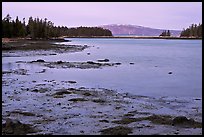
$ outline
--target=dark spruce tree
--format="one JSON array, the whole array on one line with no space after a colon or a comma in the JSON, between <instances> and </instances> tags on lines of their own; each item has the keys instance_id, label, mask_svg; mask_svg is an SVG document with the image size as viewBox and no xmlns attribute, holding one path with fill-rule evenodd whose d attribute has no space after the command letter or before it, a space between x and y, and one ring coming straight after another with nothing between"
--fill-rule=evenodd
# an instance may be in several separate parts
<instances>
[{"instance_id":1,"label":"dark spruce tree","mask_svg":"<svg viewBox=\"0 0 204 137\"><path fill-rule=\"evenodd\" d=\"M197 24L193 24L187 28L185 30L184 28L180 35L180 37L191 37L198 38L202 38L202 24L199 23L197 26Z\"/></svg>"},{"instance_id":2,"label":"dark spruce tree","mask_svg":"<svg viewBox=\"0 0 204 137\"><path fill-rule=\"evenodd\" d=\"M9 37L7 38L16 37L28 37L32 39L47 39L51 38L64 36L71 37L84 37L103 36L112 36L112 32L110 30L101 28L99 27L86 27L68 28L64 26L54 26L54 23L53 23L45 18L44 20L37 18L29 17L27 26L25 23L25 18L23 18L23 22L21 22L18 18L17 16L15 20L11 20L11 18L9 14L2 20L2 37Z\"/></svg>"},{"instance_id":3,"label":"dark spruce tree","mask_svg":"<svg viewBox=\"0 0 204 137\"><path fill-rule=\"evenodd\" d=\"M171 36L170 30L168 30L166 36Z\"/></svg>"},{"instance_id":4,"label":"dark spruce tree","mask_svg":"<svg viewBox=\"0 0 204 137\"><path fill-rule=\"evenodd\" d=\"M167 37L165 36L171 36L170 30L166 31L165 29L159 36L163 37L163 36Z\"/></svg>"}]
</instances>

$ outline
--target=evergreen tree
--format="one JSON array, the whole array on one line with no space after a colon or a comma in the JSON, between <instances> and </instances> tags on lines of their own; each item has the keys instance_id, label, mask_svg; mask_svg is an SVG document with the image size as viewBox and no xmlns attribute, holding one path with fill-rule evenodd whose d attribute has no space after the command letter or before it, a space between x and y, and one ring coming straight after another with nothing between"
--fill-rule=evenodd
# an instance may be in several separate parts
<instances>
[{"instance_id":1,"label":"evergreen tree","mask_svg":"<svg viewBox=\"0 0 204 137\"><path fill-rule=\"evenodd\" d=\"M3 36L6 37L12 37L12 30L13 32L12 28L11 17L8 13L7 15L2 21L2 25L3 29L2 27Z\"/></svg>"},{"instance_id":2,"label":"evergreen tree","mask_svg":"<svg viewBox=\"0 0 204 137\"><path fill-rule=\"evenodd\" d=\"M171 36L170 30L168 30L166 36Z\"/></svg>"},{"instance_id":3,"label":"evergreen tree","mask_svg":"<svg viewBox=\"0 0 204 137\"><path fill-rule=\"evenodd\" d=\"M202 24L199 23L199 25L195 24L192 24L192 25L185 29L184 28L180 35L180 37L191 37L202 38Z\"/></svg>"},{"instance_id":4,"label":"evergreen tree","mask_svg":"<svg viewBox=\"0 0 204 137\"><path fill-rule=\"evenodd\" d=\"M25 18L23 18L23 22L21 22L17 15L16 19L11 21L11 18L9 14L2 20L2 30L3 34L2 37L29 37L33 39L39 38L46 39L54 37L67 36L89 36L87 37L96 36L112 36L112 32L109 30L98 27L81 27L83 26L76 28L68 28L65 26L54 26L54 23L53 23L45 18L44 20L38 18L38 17L33 19L32 17L29 17L27 26L25 23Z\"/></svg>"}]
</instances>

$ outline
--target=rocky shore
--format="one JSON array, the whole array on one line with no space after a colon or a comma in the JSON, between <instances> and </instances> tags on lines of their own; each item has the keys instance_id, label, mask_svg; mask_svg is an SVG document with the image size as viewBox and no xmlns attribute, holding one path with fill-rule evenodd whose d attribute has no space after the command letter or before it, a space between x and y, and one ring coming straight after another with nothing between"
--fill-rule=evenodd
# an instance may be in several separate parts
<instances>
[{"instance_id":1,"label":"rocky shore","mask_svg":"<svg viewBox=\"0 0 204 137\"><path fill-rule=\"evenodd\" d=\"M61 53L70 52L79 52L89 47L86 45L67 45L61 44L59 43L65 42L69 42L69 40L59 39L42 40L38 40L20 39L2 39L2 55L3 57L12 56L18 56L18 53L22 54L20 56L28 56L33 55L31 56L40 55L56 55ZM25 51L27 52L23 54L21 53L19 53L23 51Z\"/></svg>"},{"instance_id":2,"label":"rocky shore","mask_svg":"<svg viewBox=\"0 0 204 137\"><path fill-rule=\"evenodd\" d=\"M107 58L94 61L86 61L76 62L57 60L59 61L48 61L37 56L38 59L26 61L21 59L14 62L17 67L11 67L7 70L2 70L2 135L202 135L202 98L186 97L169 97L165 96L159 97L155 97L136 95L131 94L127 91L123 93L111 89L101 88L88 88L80 85L80 82L74 79L69 79L58 81L53 76L50 80L46 78L30 80L24 79L31 76L30 69L36 65L36 70L31 74L33 75L46 73L47 69L96 69L102 69L106 67L116 67L122 63L116 62L112 62ZM2 57L20 56L54 55L66 52L79 52L90 46L85 45L65 45L54 40L47 41L41 40L34 41L32 40L10 40L2 44L3 51ZM23 68L18 67L19 63L27 66ZM130 62L129 65L134 66L134 62Z\"/></svg>"},{"instance_id":3,"label":"rocky shore","mask_svg":"<svg viewBox=\"0 0 204 137\"><path fill-rule=\"evenodd\" d=\"M42 134L63 135L86 134L118 135L130 135L135 134L148 135L159 134L157 135L184 134L202 134L202 106L197 106L197 103L203 101L199 99L187 99L189 100L173 98L173 99L167 97L157 98L142 96L132 95L128 93L119 93L116 91L102 88L98 89L88 89L84 87L76 88L59 88L54 80L51 83L47 82L47 84L37 84L33 83L31 87L21 87L21 90L18 89L14 92L10 91L8 87L3 93L2 108L2 120L3 134L31 134L38 135ZM21 124L30 125L22 128ZM28 127L31 131L33 132L27 132ZM168 108L168 112L162 111ZM10 82L3 80L9 85ZM19 128L18 132L15 131ZM16 126L12 126L16 123Z\"/></svg>"}]
</instances>

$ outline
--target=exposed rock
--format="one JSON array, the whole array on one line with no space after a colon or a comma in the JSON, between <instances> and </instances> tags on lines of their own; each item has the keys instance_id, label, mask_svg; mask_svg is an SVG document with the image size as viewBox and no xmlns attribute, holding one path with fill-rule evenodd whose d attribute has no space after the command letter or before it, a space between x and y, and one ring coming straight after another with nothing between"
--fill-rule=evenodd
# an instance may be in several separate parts
<instances>
[{"instance_id":1,"label":"exposed rock","mask_svg":"<svg viewBox=\"0 0 204 137\"><path fill-rule=\"evenodd\" d=\"M17 111L18 110L10 112L10 114L13 113L22 114L20 115L29 116L34 116L36 115L30 112L27 112Z\"/></svg>"},{"instance_id":2,"label":"exposed rock","mask_svg":"<svg viewBox=\"0 0 204 137\"><path fill-rule=\"evenodd\" d=\"M177 116L179 117L175 117L173 120L173 124L172 122L173 125L183 124L184 122L188 122L188 119L184 116Z\"/></svg>"},{"instance_id":3,"label":"exposed rock","mask_svg":"<svg viewBox=\"0 0 204 137\"><path fill-rule=\"evenodd\" d=\"M52 54L48 54L51 55L58 55L54 53L50 53Z\"/></svg>"},{"instance_id":4,"label":"exposed rock","mask_svg":"<svg viewBox=\"0 0 204 137\"><path fill-rule=\"evenodd\" d=\"M92 94L88 92L84 92L86 93L83 93L83 95L87 96L91 96Z\"/></svg>"},{"instance_id":5,"label":"exposed rock","mask_svg":"<svg viewBox=\"0 0 204 137\"><path fill-rule=\"evenodd\" d=\"M121 65L121 63L115 63L115 65Z\"/></svg>"},{"instance_id":6,"label":"exposed rock","mask_svg":"<svg viewBox=\"0 0 204 137\"><path fill-rule=\"evenodd\" d=\"M168 74L172 74L171 70Z\"/></svg>"},{"instance_id":7,"label":"exposed rock","mask_svg":"<svg viewBox=\"0 0 204 137\"><path fill-rule=\"evenodd\" d=\"M118 126L114 127L113 127L101 130L100 133L101 131L101 135L129 135L127 134L132 133L132 128L128 127Z\"/></svg>"},{"instance_id":8,"label":"exposed rock","mask_svg":"<svg viewBox=\"0 0 204 137\"><path fill-rule=\"evenodd\" d=\"M87 61L86 63L91 64L102 65L100 63L96 63L92 61Z\"/></svg>"},{"instance_id":9,"label":"exposed rock","mask_svg":"<svg viewBox=\"0 0 204 137\"><path fill-rule=\"evenodd\" d=\"M99 120L99 122L102 122L109 123L109 121L104 119L105 120Z\"/></svg>"},{"instance_id":10,"label":"exposed rock","mask_svg":"<svg viewBox=\"0 0 204 137\"><path fill-rule=\"evenodd\" d=\"M179 116L175 118L172 121L172 117L168 115L155 115L154 113L154 115L146 117L134 118L127 117L127 115L120 120L111 121L114 123L119 124L130 124L130 123L144 120L148 120L155 124L170 125L174 126L178 126L188 128L202 128L202 123L197 122L192 119L187 119L187 118L183 116Z\"/></svg>"},{"instance_id":11,"label":"exposed rock","mask_svg":"<svg viewBox=\"0 0 204 137\"><path fill-rule=\"evenodd\" d=\"M198 128L202 128L202 123L197 122L192 119L188 119L184 116L177 116L179 117L175 117L172 122L173 127L174 126L189 127Z\"/></svg>"},{"instance_id":12,"label":"exposed rock","mask_svg":"<svg viewBox=\"0 0 204 137\"><path fill-rule=\"evenodd\" d=\"M64 62L60 61L57 61L57 64L62 64Z\"/></svg>"},{"instance_id":13,"label":"exposed rock","mask_svg":"<svg viewBox=\"0 0 204 137\"><path fill-rule=\"evenodd\" d=\"M115 109L120 109L122 107L120 106L116 106Z\"/></svg>"},{"instance_id":14,"label":"exposed rock","mask_svg":"<svg viewBox=\"0 0 204 137\"><path fill-rule=\"evenodd\" d=\"M53 96L58 95L71 94L73 94L73 92L70 92L65 89L62 89L62 90L53 94Z\"/></svg>"},{"instance_id":15,"label":"exposed rock","mask_svg":"<svg viewBox=\"0 0 204 137\"><path fill-rule=\"evenodd\" d=\"M9 71L2 71L2 74L11 74L13 72Z\"/></svg>"},{"instance_id":16,"label":"exposed rock","mask_svg":"<svg viewBox=\"0 0 204 137\"><path fill-rule=\"evenodd\" d=\"M64 96L62 95L53 95L54 98L64 98Z\"/></svg>"},{"instance_id":17,"label":"exposed rock","mask_svg":"<svg viewBox=\"0 0 204 137\"><path fill-rule=\"evenodd\" d=\"M15 74L22 75L29 75L27 74L28 70L24 69L16 69L18 70L13 70L14 75Z\"/></svg>"},{"instance_id":18,"label":"exposed rock","mask_svg":"<svg viewBox=\"0 0 204 137\"><path fill-rule=\"evenodd\" d=\"M168 115L158 115L152 114L154 115L144 118L144 120L148 120L152 122L153 123L158 124L171 125L172 121L172 117Z\"/></svg>"},{"instance_id":19,"label":"exposed rock","mask_svg":"<svg viewBox=\"0 0 204 137\"><path fill-rule=\"evenodd\" d=\"M144 128L144 125L137 125L136 128Z\"/></svg>"},{"instance_id":20,"label":"exposed rock","mask_svg":"<svg viewBox=\"0 0 204 137\"><path fill-rule=\"evenodd\" d=\"M46 62L44 60L40 59L39 59L35 61L31 61L34 62Z\"/></svg>"},{"instance_id":21,"label":"exposed rock","mask_svg":"<svg viewBox=\"0 0 204 137\"><path fill-rule=\"evenodd\" d=\"M89 101L83 98L73 98L71 99L67 100L70 101L77 102L80 101Z\"/></svg>"},{"instance_id":22,"label":"exposed rock","mask_svg":"<svg viewBox=\"0 0 204 137\"><path fill-rule=\"evenodd\" d=\"M17 120L7 119L5 124L2 124L2 135L25 135L29 133L34 133L38 131L36 130L29 125L27 124L23 124L19 121Z\"/></svg>"},{"instance_id":23,"label":"exposed rock","mask_svg":"<svg viewBox=\"0 0 204 137\"><path fill-rule=\"evenodd\" d=\"M91 61L83 62L66 62L58 61L56 62L45 62L41 65L43 65L50 68L75 68L84 69L88 69L92 68L96 69L108 66L120 65L122 63L100 63ZM32 61L30 62L26 62L29 63L35 63L38 61Z\"/></svg>"},{"instance_id":24,"label":"exposed rock","mask_svg":"<svg viewBox=\"0 0 204 137\"><path fill-rule=\"evenodd\" d=\"M76 81L69 81L67 82L71 84L78 83Z\"/></svg>"},{"instance_id":25,"label":"exposed rock","mask_svg":"<svg viewBox=\"0 0 204 137\"><path fill-rule=\"evenodd\" d=\"M60 101L58 104L57 102L57 105L61 105Z\"/></svg>"},{"instance_id":26,"label":"exposed rock","mask_svg":"<svg viewBox=\"0 0 204 137\"><path fill-rule=\"evenodd\" d=\"M41 70L43 71L35 72L38 73L42 73L46 72L46 69Z\"/></svg>"},{"instance_id":27,"label":"exposed rock","mask_svg":"<svg viewBox=\"0 0 204 137\"><path fill-rule=\"evenodd\" d=\"M120 124L130 124L130 123L144 120L148 120L156 124L166 124L171 125L172 121L171 123L171 117L169 116L155 115L151 115L153 116L144 117L136 118L124 117L120 120L112 121L113 123Z\"/></svg>"},{"instance_id":28,"label":"exposed rock","mask_svg":"<svg viewBox=\"0 0 204 137\"><path fill-rule=\"evenodd\" d=\"M141 119L137 118L124 117L124 118L121 119L123 120L118 120L112 121L113 123L120 124L129 124L133 122L141 121Z\"/></svg>"},{"instance_id":29,"label":"exposed rock","mask_svg":"<svg viewBox=\"0 0 204 137\"><path fill-rule=\"evenodd\" d=\"M18 39L14 42L10 42L5 44L2 44L2 50L14 50L31 51L39 50L52 51L50 52L34 52L31 54L36 55L53 55L57 53L75 52L78 52L83 50L89 46L85 45L72 45L58 44L54 43L58 41L59 40L39 40L41 39L35 40ZM24 53L26 56L30 56L31 55L26 53L26 52ZM59 41L63 41L65 40L61 40Z\"/></svg>"},{"instance_id":30,"label":"exposed rock","mask_svg":"<svg viewBox=\"0 0 204 137\"><path fill-rule=\"evenodd\" d=\"M136 114L128 113L123 115L126 117L131 117L135 115Z\"/></svg>"},{"instance_id":31,"label":"exposed rock","mask_svg":"<svg viewBox=\"0 0 204 137\"><path fill-rule=\"evenodd\" d=\"M35 89L30 92L35 92L44 93L49 89L46 88L42 88L38 89Z\"/></svg>"},{"instance_id":32,"label":"exposed rock","mask_svg":"<svg viewBox=\"0 0 204 137\"><path fill-rule=\"evenodd\" d=\"M203 100L200 98L195 98L197 99L193 99L196 100Z\"/></svg>"},{"instance_id":33,"label":"exposed rock","mask_svg":"<svg viewBox=\"0 0 204 137\"><path fill-rule=\"evenodd\" d=\"M109 59L98 59L100 60L96 60L99 62L109 62Z\"/></svg>"},{"instance_id":34,"label":"exposed rock","mask_svg":"<svg viewBox=\"0 0 204 137\"><path fill-rule=\"evenodd\" d=\"M107 101L100 99L93 99L92 101L96 103L105 103Z\"/></svg>"}]
</instances>

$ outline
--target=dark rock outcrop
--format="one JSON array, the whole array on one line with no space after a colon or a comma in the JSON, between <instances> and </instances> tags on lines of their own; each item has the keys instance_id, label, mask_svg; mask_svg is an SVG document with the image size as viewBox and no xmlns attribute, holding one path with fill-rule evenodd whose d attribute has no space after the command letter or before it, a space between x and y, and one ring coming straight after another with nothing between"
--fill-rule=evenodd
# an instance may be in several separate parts
<instances>
[{"instance_id":1,"label":"dark rock outcrop","mask_svg":"<svg viewBox=\"0 0 204 137\"><path fill-rule=\"evenodd\" d=\"M29 133L34 133L38 131L36 130L29 125L28 124L24 124L17 120L8 119L7 118L6 123L2 124L2 135L27 135Z\"/></svg>"},{"instance_id":2,"label":"dark rock outcrop","mask_svg":"<svg viewBox=\"0 0 204 137\"><path fill-rule=\"evenodd\" d=\"M101 131L101 135L129 135L127 134L132 133L132 128L128 127L118 126L114 127L113 127L101 130L100 133Z\"/></svg>"},{"instance_id":3,"label":"dark rock outcrop","mask_svg":"<svg viewBox=\"0 0 204 137\"><path fill-rule=\"evenodd\" d=\"M109 59L98 59L100 60L96 60L99 62L109 62Z\"/></svg>"},{"instance_id":4,"label":"dark rock outcrop","mask_svg":"<svg viewBox=\"0 0 204 137\"><path fill-rule=\"evenodd\" d=\"M188 119L184 116L177 116L179 117L175 117L172 121L172 125L174 126L187 127L191 128L189 127L198 128L202 128L202 123L197 122L192 119Z\"/></svg>"},{"instance_id":5,"label":"dark rock outcrop","mask_svg":"<svg viewBox=\"0 0 204 137\"><path fill-rule=\"evenodd\" d=\"M46 62L44 60L40 59L39 59L35 62Z\"/></svg>"}]
</instances>

